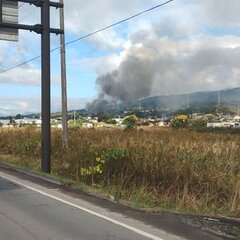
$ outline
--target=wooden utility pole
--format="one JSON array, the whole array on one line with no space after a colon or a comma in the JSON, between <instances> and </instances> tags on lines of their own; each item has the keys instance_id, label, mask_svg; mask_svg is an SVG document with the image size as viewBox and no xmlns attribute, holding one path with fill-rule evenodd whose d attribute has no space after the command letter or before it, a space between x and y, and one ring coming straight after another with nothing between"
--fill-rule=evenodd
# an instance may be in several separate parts
<instances>
[{"instance_id":1,"label":"wooden utility pole","mask_svg":"<svg viewBox=\"0 0 240 240\"><path fill-rule=\"evenodd\" d=\"M68 122L67 111L67 89L66 70L66 60L65 41L65 36L66 35L62 34L60 36L60 41L61 65L61 80L62 104L62 137L63 147L66 148L68 147L68 127L67 120ZM60 28L64 33L64 9L62 8L60 8ZM63 4L63 0L59 0L59 4Z\"/></svg>"}]
</instances>

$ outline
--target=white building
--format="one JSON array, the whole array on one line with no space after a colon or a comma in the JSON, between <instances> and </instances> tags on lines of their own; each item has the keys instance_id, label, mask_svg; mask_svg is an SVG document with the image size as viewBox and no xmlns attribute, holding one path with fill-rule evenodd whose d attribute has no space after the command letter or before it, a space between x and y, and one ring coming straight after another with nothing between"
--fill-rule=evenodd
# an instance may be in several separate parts
<instances>
[{"instance_id":1,"label":"white building","mask_svg":"<svg viewBox=\"0 0 240 240\"><path fill-rule=\"evenodd\" d=\"M234 117L233 120L239 122L240 122L240 115L239 117L238 115Z\"/></svg>"},{"instance_id":2,"label":"white building","mask_svg":"<svg viewBox=\"0 0 240 240\"><path fill-rule=\"evenodd\" d=\"M228 122L224 121L226 122L213 122L207 123L207 127L218 128L240 128L240 123L235 121Z\"/></svg>"},{"instance_id":3,"label":"white building","mask_svg":"<svg viewBox=\"0 0 240 240\"><path fill-rule=\"evenodd\" d=\"M93 128L94 126L94 124L89 122L85 122L87 123L82 123L82 127L85 128Z\"/></svg>"},{"instance_id":4,"label":"white building","mask_svg":"<svg viewBox=\"0 0 240 240\"><path fill-rule=\"evenodd\" d=\"M0 120L0 124L4 126L8 125L10 122L10 120L8 119L6 120Z\"/></svg>"}]
</instances>

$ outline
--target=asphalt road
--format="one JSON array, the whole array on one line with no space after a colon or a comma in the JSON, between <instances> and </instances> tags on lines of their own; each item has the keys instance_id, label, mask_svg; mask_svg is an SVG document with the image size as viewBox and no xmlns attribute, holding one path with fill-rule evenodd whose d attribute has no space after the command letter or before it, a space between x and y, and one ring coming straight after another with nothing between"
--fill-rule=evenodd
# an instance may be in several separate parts
<instances>
[{"instance_id":1,"label":"asphalt road","mask_svg":"<svg viewBox=\"0 0 240 240\"><path fill-rule=\"evenodd\" d=\"M54 240L150 240L182 240L186 239L193 240L220 240L229 239L224 236L218 236L205 231L200 228L193 228L184 223L191 221L185 216L181 217L166 213L153 215L134 210L124 206L77 192L68 192L55 184L45 183L41 183L34 177L25 177L20 174L10 174L0 171L0 240L45 240L49 239Z\"/></svg>"},{"instance_id":2,"label":"asphalt road","mask_svg":"<svg viewBox=\"0 0 240 240\"><path fill-rule=\"evenodd\" d=\"M61 202L55 200L26 188L18 185L17 184L2 178L0 178L0 239L3 240L45 240L49 239L54 240L132 240L146 240L150 238L137 233L95 216Z\"/></svg>"}]
</instances>

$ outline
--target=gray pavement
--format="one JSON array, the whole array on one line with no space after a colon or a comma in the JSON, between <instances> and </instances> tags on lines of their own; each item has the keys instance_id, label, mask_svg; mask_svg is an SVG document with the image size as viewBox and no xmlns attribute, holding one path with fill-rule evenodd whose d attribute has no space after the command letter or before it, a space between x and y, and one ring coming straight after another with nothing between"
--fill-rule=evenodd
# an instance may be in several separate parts
<instances>
[{"instance_id":1,"label":"gray pavement","mask_svg":"<svg viewBox=\"0 0 240 240\"><path fill-rule=\"evenodd\" d=\"M65 204L20 186L4 179L0 177L0 240L34 240L32 239L44 240L48 239L55 240L127 240L134 239L145 240L150 239L123 228L107 221Z\"/></svg>"},{"instance_id":2,"label":"gray pavement","mask_svg":"<svg viewBox=\"0 0 240 240\"><path fill-rule=\"evenodd\" d=\"M0 171L0 240L33 240L37 239L70 240L87 240L85 239L98 240L143 240L151 239L158 240L182 240L187 239L206 240L213 240L236 239L233 237L228 237L220 232L219 236L206 230L206 226L195 228L186 223L192 222L191 216L169 214L167 213L152 214L139 211L86 194L76 191L64 189L57 183L34 176L14 171ZM204 222L197 218L193 222L194 224Z\"/></svg>"},{"instance_id":3,"label":"gray pavement","mask_svg":"<svg viewBox=\"0 0 240 240\"><path fill-rule=\"evenodd\" d=\"M11 240L28 240L39 239L43 240L50 239L58 240L101 239L115 240L139 239L144 240L149 238L143 237L96 217L94 217L82 211L73 208L41 195L32 191L0 178L0 240Z\"/></svg>"}]
</instances>

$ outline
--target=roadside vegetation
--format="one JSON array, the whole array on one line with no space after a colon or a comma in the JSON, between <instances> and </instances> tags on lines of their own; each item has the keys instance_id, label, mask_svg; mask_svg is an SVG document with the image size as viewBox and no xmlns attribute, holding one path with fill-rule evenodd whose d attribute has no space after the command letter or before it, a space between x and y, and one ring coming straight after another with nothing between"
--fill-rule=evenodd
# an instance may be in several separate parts
<instances>
[{"instance_id":1,"label":"roadside vegetation","mask_svg":"<svg viewBox=\"0 0 240 240\"><path fill-rule=\"evenodd\" d=\"M179 128L150 128L146 130L132 128L127 130L113 129L70 129L69 135L70 145L68 149L62 149L61 130L54 129L52 133L52 166L53 174L76 185L80 183L92 187L114 199L139 208L149 209L157 211L164 210L213 215L222 215L236 217L240 217L240 134L203 132ZM0 151L1 159L13 164L33 170L40 170L40 130L33 127L28 128L8 129L0 129Z\"/></svg>"}]
</instances>

